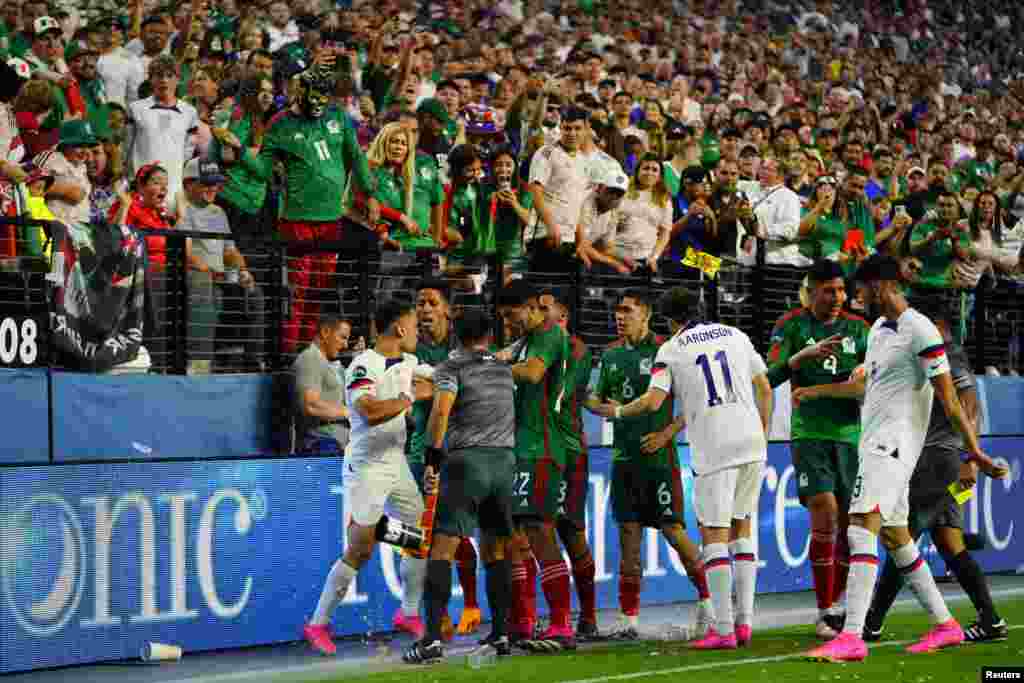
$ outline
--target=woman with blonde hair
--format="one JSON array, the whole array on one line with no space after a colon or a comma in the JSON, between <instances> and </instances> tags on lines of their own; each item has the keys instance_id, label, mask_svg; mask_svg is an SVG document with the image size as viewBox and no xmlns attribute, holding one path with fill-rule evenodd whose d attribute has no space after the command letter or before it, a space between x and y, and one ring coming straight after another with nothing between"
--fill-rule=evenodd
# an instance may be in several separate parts
<instances>
[{"instance_id":1,"label":"woman with blonde hair","mask_svg":"<svg viewBox=\"0 0 1024 683\"><path fill-rule=\"evenodd\" d=\"M425 233L413 218L413 195L415 175L415 156L416 138L403 123L394 122L384 126L371 143L367 151L367 158L371 171L375 177L377 187L374 196L381 204L380 216L389 224L391 237L405 248L409 238L422 237Z\"/></svg>"}]
</instances>

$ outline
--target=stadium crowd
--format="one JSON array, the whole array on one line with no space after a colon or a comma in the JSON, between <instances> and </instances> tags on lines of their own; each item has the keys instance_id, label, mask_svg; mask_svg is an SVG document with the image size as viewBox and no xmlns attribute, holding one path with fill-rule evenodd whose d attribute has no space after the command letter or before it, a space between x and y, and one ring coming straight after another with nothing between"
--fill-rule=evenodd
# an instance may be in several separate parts
<instances>
[{"instance_id":1,"label":"stadium crowd","mask_svg":"<svg viewBox=\"0 0 1024 683\"><path fill-rule=\"evenodd\" d=\"M167 5L139 0L126 7L5 2L0 44L5 59L0 96L0 188L3 214L75 222L118 217L139 230L174 227L228 233L236 242L203 241L188 253L190 354L201 360L219 309L231 302L233 320L262 325L265 268L250 240L277 235L300 243L344 239L353 254L373 253L384 275L402 275L418 251L435 250L449 275L476 275L487 258L500 257L507 278L528 271L679 275L688 248L753 266L761 242L768 266L803 267L822 257L840 262L847 273L876 250L902 258L913 291L956 290L951 302L970 312L972 289L1001 277L1009 294L1019 291L1024 225L1023 55L1012 38L1022 10L1012 2L970 7L938 2L772 3L757 6L735 2L483 2L287 3L204 2ZM286 351L312 339L320 307L311 292L329 287L337 256L306 254L290 259L291 301L285 332ZM0 255L39 257L47 250L45 230L4 226ZM148 261L158 311L167 240L150 236ZM342 216L354 217L368 229L341 228ZM262 345L258 335L240 342Z\"/></svg>"}]
</instances>

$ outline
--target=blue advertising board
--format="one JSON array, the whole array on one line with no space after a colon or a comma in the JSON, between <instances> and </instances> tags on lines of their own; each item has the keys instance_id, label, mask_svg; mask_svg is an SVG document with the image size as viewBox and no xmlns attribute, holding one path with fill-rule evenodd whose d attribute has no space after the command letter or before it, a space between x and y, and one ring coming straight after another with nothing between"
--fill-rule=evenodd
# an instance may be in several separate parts
<instances>
[{"instance_id":1,"label":"blue advertising board","mask_svg":"<svg viewBox=\"0 0 1024 683\"><path fill-rule=\"evenodd\" d=\"M38 369L0 369L0 404L3 410L3 436L0 440L0 465L36 463L48 462L49 458L49 442L48 421L49 417L47 371Z\"/></svg>"},{"instance_id":2,"label":"blue advertising board","mask_svg":"<svg viewBox=\"0 0 1024 683\"><path fill-rule=\"evenodd\" d=\"M228 462L152 463L0 468L0 624L0 672L136 657L144 641L172 643L192 651L292 641L313 609L328 569L343 551L341 532L348 505L341 495L339 460L331 458L269 458ZM809 589L807 513L799 506L787 445L771 444L758 513L759 593ZM967 527L987 538L988 548L977 556L987 571L1019 570L1024 566L1023 507L1012 503L1011 496L1020 491L1022 439L985 439L985 448L1010 462L1014 475L1008 482L983 482L966 510ZM336 616L334 630L343 635L388 628L401 593L398 553L383 545L352 586ZM617 605L618 539L610 504L610 451L598 447L592 452L587 524L596 564L599 607ZM694 599L695 593L675 553L651 530L643 547L643 605ZM686 513L691 536L696 528L691 509ZM687 473L688 453L684 447L680 458ZM456 590L452 613L462 607ZM691 481L684 479L686 494L692 490Z\"/></svg>"}]
</instances>

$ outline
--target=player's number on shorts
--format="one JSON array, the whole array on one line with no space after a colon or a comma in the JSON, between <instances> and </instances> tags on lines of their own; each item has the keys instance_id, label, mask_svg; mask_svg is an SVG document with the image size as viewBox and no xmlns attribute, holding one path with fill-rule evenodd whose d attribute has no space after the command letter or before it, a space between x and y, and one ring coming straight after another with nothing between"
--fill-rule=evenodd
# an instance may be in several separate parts
<instances>
[{"instance_id":1,"label":"player's number on shorts","mask_svg":"<svg viewBox=\"0 0 1024 683\"><path fill-rule=\"evenodd\" d=\"M326 140L319 140L314 142L314 146L321 161L326 161L331 159L331 155Z\"/></svg>"},{"instance_id":2,"label":"player's number on shorts","mask_svg":"<svg viewBox=\"0 0 1024 683\"><path fill-rule=\"evenodd\" d=\"M517 496L530 496L529 486L530 478L530 473L526 472L518 472L518 481L515 488Z\"/></svg>"},{"instance_id":3,"label":"player's number on shorts","mask_svg":"<svg viewBox=\"0 0 1024 683\"><path fill-rule=\"evenodd\" d=\"M832 375L836 375L838 371L838 359L835 355L830 355L824 359L823 364L824 368L829 371Z\"/></svg>"},{"instance_id":4,"label":"player's number on shorts","mask_svg":"<svg viewBox=\"0 0 1024 683\"><path fill-rule=\"evenodd\" d=\"M670 506L672 499L672 495L670 490L669 490L667 482L661 482L657 491L657 497L658 503L662 506Z\"/></svg>"},{"instance_id":5,"label":"player's number on shorts","mask_svg":"<svg viewBox=\"0 0 1024 683\"><path fill-rule=\"evenodd\" d=\"M701 366L705 379L708 398L708 406L713 407L726 403L735 403L737 399L732 380L726 350L720 350L712 357L720 365L725 387L725 398L719 394L712 368L712 363L707 354L702 354L696 358L696 364Z\"/></svg>"},{"instance_id":6,"label":"player's number on shorts","mask_svg":"<svg viewBox=\"0 0 1024 683\"><path fill-rule=\"evenodd\" d=\"M13 318L4 318L0 324L0 365L11 365L18 359L22 365L31 365L36 361L38 354L38 346L37 342L38 330L36 321L30 318L22 320L21 325Z\"/></svg>"},{"instance_id":7,"label":"player's number on shorts","mask_svg":"<svg viewBox=\"0 0 1024 683\"><path fill-rule=\"evenodd\" d=\"M622 395L624 400L629 401L633 399L635 395L635 391L630 381L630 378L626 377L623 381L622 388Z\"/></svg>"}]
</instances>

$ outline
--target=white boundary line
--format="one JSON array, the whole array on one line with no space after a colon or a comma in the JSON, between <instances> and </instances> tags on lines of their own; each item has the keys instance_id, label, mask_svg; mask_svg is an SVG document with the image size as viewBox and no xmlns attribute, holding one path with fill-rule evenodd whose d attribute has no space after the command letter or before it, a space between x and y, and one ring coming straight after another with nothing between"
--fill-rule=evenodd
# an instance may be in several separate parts
<instances>
[{"instance_id":1,"label":"white boundary line","mask_svg":"<svg viewBox=\"0 0 1024 683\"><path fill-rule=\"evenodd\" d=\"M664 675L675 674L732 667L748 664L773 663L783 661L803 659L807 653L799 653L766 657L712 662L658 670L653 670L569 681L563 683L604 683L637 679ZM870 649L908 645L916 641L909 640L905 641L888 641L869 645ZM1022 629L1024 625L1010 626L1011 630Z\"/></svg>"},{"instance_id":2,"label":"white boundary line","mask_svg":"<svg viewBox=\"0 0 1024 683\"><path fill-rule=\"evenodd\" d=\"M232 683L238 681L254 682L274 680L286 676L301 676L303 680L331 674L351 676L360 674L358 664L349 660L328 659L321 662L266 669L252 669L228 673L203 675L180 679L173 679L164 683ZM768 663L801 658L804 653L698 664L661 670L656 670L569 681L564 683L603 683L693 671L710 670L746 664ZM991 592L994 599L1024 595L1024 588L1009 588ZM967 596L960 592L945 596L947 603L955 603L967 600ZM893 607L916 604L916 599L905 598L896 601ZM878 647L905 645L913 641L886 642L871 646ZM362 673L386 673L402 670L388 666L385 670ZM1015 631L1024 625L1018 625L1009 627ZM389 660L381 663L389 665L397 663Z\"/></svg>"}]
</instances>

